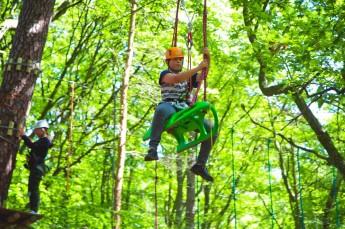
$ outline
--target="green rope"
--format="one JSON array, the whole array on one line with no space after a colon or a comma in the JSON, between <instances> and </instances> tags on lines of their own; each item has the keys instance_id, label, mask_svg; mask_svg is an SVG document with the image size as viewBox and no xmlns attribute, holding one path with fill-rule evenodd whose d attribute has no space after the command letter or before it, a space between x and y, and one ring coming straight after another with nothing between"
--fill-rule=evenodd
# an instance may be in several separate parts
<instances>
[{"instance_id":1,"label":"green rope","mask_svg":"<svg viewBox=\"0 0 345 229\"><path fill-rule=\"evenodd\" d=\"M200 199L198 195L197 198L197 229L200 229ZM198 189L198 179L196 176L196 192Z\"/></svg>"},{"instance_id":2,"label":"green rope","mask_svg":"<svg viewBox=\"0 0 345 229\"><path fill-rule=\"evenodd\" d=\"M340 216L339 209L339 202L337 196L339 190L336 190L335 195L335 202L336 220L336 228L340 228L341 224L339 214ZM337 129L337 138L338 144L340 139L339 135L341 130L340 131L339 118L339 110L341 106L340 104L340 100L338 100L337 113L336 117ZM337 184L337 180L336 169L337 168L333 167L333 185L335 188Z\"/></svg>"},{"instance_id":3,"label":"green rope","mask_svg":"<svg viewBox=\"0 0 345 229\"><path fill-rule=\"evenodd\" d=\"M232 168L233 172L232 179L232 191L233 203L235 226L234 228L236 229L237 227L237 219L236 202L236 185L235 172L235 168L234 151L234 130L235 129L231 128L231 142L232 160Z\"/></svg>"},{"instance_id":4,"label":"green rope","mask_svg":"<svg viewBox=\"0 0 345 229\"><path fill-rule=\"evenodd\" d=\"M155 161L155 179L154 194L155 210L155 224L154 222L155 227L153 228L158 229L158 203L157 192L158 178L158 174L157 172L158 168L157 161Z\"/></svg>"},{"instance_id":5,"label":"green rope","mask_svg":"<svg viewBox=\"0 0 345 229\"><path fill-rule=\"evenodd\" d=\"M115 172L116 162L115 157L116 159L116 147L117 149L116 141L113 141L112 154L112 167L111 167L113 183L112 198L113 208L111 216L111 228L115 228L115 192L116 176ZM116 85L117 81L116 80L116 73L115 76L113 83L113 91L114 95L113 102L113 123L114 127L117 125L116 120L117 122L116 118L117 112L116 114L117 109L116 102L117 98ZM117 136L116 128L114 128L113 131L114 138L118 137Z\"/></svg>"},{"instance_id":6,"label":"green rope","mask_svg":"<svg viewBox=\"0 0 345 229\"><path fill-rule=\"evenodd\" d=\"M267 139L267 164L268 168L269 182L269 190L270 202L270 206L271 224L271 228L274 228L274 221L275 219L273 206L272 183L271 167L270 154L270 144L271 140L269 139Z\"/></svg>"},{"instance_id":7,"label":"green rope","mask_svg":"<svg viewBox=\"0 0 345 229\"><path fill-rule=\"evenodd\" d=\"M200 199L198 194L197 199L197 205L196 209L197 219L197 229L200 229ZM199 184L198 176L195 176L195 190L197 193ZM194 158L195 156L195 161L197 161L198 151L198 147L195 147ZM196 139L196 136L195 137Z\"/></svg>"},{"instance_id":8,"label":"green rope","mask_svg":"<svg viewBox=\"0 0 345 229\"><path fill-rule=\"evenodd\" d=\"M302 193L301 176L300 164L299 149L297 149L297 159L298 175L298 185L300 200L299 202L300 206L300 216L299 214L300 224L302 229L305 229L304 218L303 204Z\"/></svg>"},{"instance_id":9,"label":"green rope","mask_svg":"<svg viewBox=\"0 0 345 229\"><path fill-rule=\"evenodd\" d=\"M340 228L341 224L340 225L339 208L339 204L337 196L337 191L338 193L337 186L337 179L336 170L333 166L332 171L333 180L332 185L332 193L333 197L335 200L335 214L336 224L336 228Z\"/></svg>"}]
</instances>

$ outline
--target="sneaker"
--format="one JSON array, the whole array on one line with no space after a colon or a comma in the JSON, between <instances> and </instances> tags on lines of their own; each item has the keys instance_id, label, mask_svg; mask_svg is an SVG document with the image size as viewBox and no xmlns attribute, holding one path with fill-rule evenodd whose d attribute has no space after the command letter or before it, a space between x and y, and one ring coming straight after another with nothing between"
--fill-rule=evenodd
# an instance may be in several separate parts
<instances>
[{"instance_id":1,"label":"sneaker","mask_svg":"<svg viewBox=\"0 0 345 229\"><path fill-rule=\"evenodd\" d=\"M205 166L198 164L196 164L192 166L191 171L195 174L200 176L204 179L208 181L213 182L214 179L213 178L208 172Z\"/></svg>"},{"instance_id":2,"label":"sneaker","mask_svg":"<svg viewBox=\"0 0 345 229\"><path fill-rule=\"evenodd\" d=\"M150 148L144 158L145 161L149 161L158 160L158 156L157 151L155 148Z\"/></svg>"}]
</instances>

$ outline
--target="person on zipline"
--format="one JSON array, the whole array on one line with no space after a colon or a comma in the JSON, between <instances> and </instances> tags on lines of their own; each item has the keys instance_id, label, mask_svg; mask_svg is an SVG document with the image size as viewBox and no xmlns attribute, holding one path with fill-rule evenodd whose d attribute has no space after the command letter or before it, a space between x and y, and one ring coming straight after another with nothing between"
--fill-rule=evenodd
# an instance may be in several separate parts
<instances>
[{"instance_id":1,"label":"person on zipline","mask_svg":"<svg viewBox=\"0 0 345 229\"><path fill-rule=\"evenodd\" d=\"M158 160L157 147L161 139L161 137L166 121L176 112L182 109L189 107L188 94L189 96L189 89L190 83L193 87L197 87L202 80L202 75L197 73L202 70L209 67L210 57L208 49L204 49L203 53L204 55L204 60L196 67L186 71L182 72L184 56L182 49L175 47L170 47L165 54L165 58L168 68L160 73L159 83L161 87L161 92L162 100L156 108L151 126L152 130L149 143L149 149L147 154L144 159L146 161ZM191 170L194 174L199 175L204 179L213 182L213 177L207 172L206 165L212 145L217 137L216 135L201 143L201 146L197 161L191 168ZM212 128L212 124L205 119L204 124L206 129L209 130Z\"/></svg>"},{"instance_id":2,"label":"person on zipline","mask_svg":"<svg viewBox=\"0 0 345 229\"><path fill-rule=\"evenodd\" d=\"M28 186L29 203L28 206L33 214L37 214L38 210L40 198L39 197L39 185L45 172L45 158L48 152L48 149L52 147L51 141L48 135L48 130L49 126L47 120L40 120L35 123L34 129L34 133L39 139L33 143L29 137L24 134L24 128L19 129L19 135L24 142L27 147L31 149L31 150L27 158L27 163L25 166L30 172Z\"/></svg>"}]
</instances>

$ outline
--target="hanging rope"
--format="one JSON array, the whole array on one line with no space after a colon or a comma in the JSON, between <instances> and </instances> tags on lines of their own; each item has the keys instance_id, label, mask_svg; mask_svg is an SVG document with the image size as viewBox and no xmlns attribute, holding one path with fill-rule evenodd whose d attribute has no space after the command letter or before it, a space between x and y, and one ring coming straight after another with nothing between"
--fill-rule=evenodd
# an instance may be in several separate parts
<instances>
[{"instance_id":1,"label":"hanging rope","mask_svg":"<svg viewBox=\"0 0 345 229\"><path fill-rule=\"evenodd\" d=\"M297 150L297 160L298 176L298 185L300 201L299 200L300 208L300 213L299 217L300 221L300 227L303 229L305 229L304 218L303 204L302 193L301 177L300 164L300 160L299 151L299 147Z\"/></svg>"},{"instance_id":2,"label":"hanging rope","mask_svg":"<svg viewBox=\"0 0 345 229\"><path fill-rule=\"evenodd\" d=\"M235 224L234 228L237 229L237 218L236 201L236 185L235 172L235 168L234 151L234 128L231 128L231 142L232 160L232 168L233 172L232 177L232 194L233 202L234 218Z\"/></svg>"},{"instance_id":3,"label":"hanging rope","mask_svg":"<svg viewBox=\"0 0 345 229\"><path fill-rule=\"evenodd\" d=\"M116 150L114 149L117 149L116 141L113 141L112 154L112 176L113 182L112 187L113 185L112 192L112 197L113 209L111 212L112 217L111 224L112 228L115 228L115 204L115 195L116 189L115 191L116 181L115 162L116 154ZM116 114L117 108L116 103L117 99L117 97L116 86L117 82L116 73L113 82L113 91L114 95L113 102L113 125L115 126L117 125L116 118L117 112ZM117 136L117 132L116 128L113 128L113 133L115 139Z\"/></svg>"},{"instance_id":4,"label":"hanging rope","mask_svg":"<svg viewBox=\"0 0 345 229\"><path fill-rule=\"evenodd\" d=\"M197 229L200 229L200 199L198 194L197 199L197 205L196 209L197 219ZM195 183L196 183L195 187L195 191L198 192L199 185L199 181L198 176L195 176ZM198 147L195 147L195 150L194 155L195 161L197 161L198 151ZM196 138L196 135L195 136Z\"/></svg>"},{"instance_id":5,"label":"hanging rope","mask_svg":"<svg viewBox=\"0 0 345 229\"><path fill-rule=\"evenodd\" d=\"M332 194L335 201L335 214L336 224L336 228L340 228L341 224L340 226L339 208L339 205L337 195L338 191L337 182L337 176L335 167L333 167L332 170L333 181L332 182Z\"/></svg>"},{"instance_id":6,"label":"hanging rope","mask_svg":"<svg viewBox=\"0 0 345 229\"><path fill-rule=\"evenodd\" d=\"M270 202L270 206L271 224L271 228L274 228L274 218L275 220L274 213L273 205L272 190L272 181L271 170L270 153L270 144L271 140L269 139L267 139L267 163L268 167L269 181L269 190Z\"/></svg>"},{"instance_id":7,"label":"hanging rope","mask_svg":"<svg viewBox=\"0 0 345 229\"><path fill-rule=\"evenodd\" d=\"M158 178L157 171L157 161L155 161L155 191L154 195L155 203L155 229L158 229L158 206L157 191Z\"/></svg>"},{"instance_id":8,"label":"hanging rope","mask_svg":"<svg viewBox=\"0 0 345 229\"><path fill-rule=\"evenodd\" d=\"M203 29L202 27L203 33L203 49L207 48L207 0L204 0L203 17ZM202 79L204 82L204 91L203 100L206 101L206 94L207 82L206 80L208 72L208 69L203 69L202 72ZM200 83L197 88L196 92L192 100L192 104L194 104L196 102L198 95L198 93L200 89L201 83ZM204 56L204 60L206 58L205 54Z\"/></svg>"},{"instance_id":9,"label":"hanging rope","mask_svg":"<svg viewBox=\"0 0 345 229\"><path fill-rule=\"evenodd\" d=\"M204 0L203 18L203 47L204 49L208 47L207 40L207 0ZM204 69L202 70L202 74L204 81L204 95L203 100L206 101L206 97L207 79L208 69ZM205 59L205 56L204 57Z\"/></svg>"},{"instance_id":10,"label":"hanging rope","mask_svg":"<svg viewBox=\"0 0 345 229\"><path fill-rule=\"evenodd\" d=\"M188 26L187 39L186 43L187 49L187 70L190 70L192 66L190 65L192 64L191 57L191 50L193 45L192 34L192 25L191 21L189 21ZM188 98L189 97L191 92L192 92L193 86L192 82L192 78L189 78L189 88L188 86L189 93Z\"/></svg>"},{"instance_id":11,"label":"hanging rope","mask_svg":"<svg viewBox=\"0 0 345 229\"><path fill-rule=\"evenodd\" d=\"M335 205L336 223L336 228L340 228L341 224L340 219L339 202L337 198L339 189L338 191L336 188L340 188L338 187L337 186L337 178L336 169L334 166L332 170L333 176L333 187L335 187L335 191L334 196L335 194ZM337 129L337 140L339 144L340 136L340 132L339 115L339 110L341 106L340 101L341 100L338 100L337 113L336 117Z\"/></svg>"},{"instance_id":12,"label":"hanging rope","mask_svg":"<svg viewBox=\"0 0 345 229\"><path fill-rule=\"evenodd\" d=\"M173 34L172 43L171 47L176 47L177 45L177 40L178 24L179 19L178 15L179 16L180 0L177 0L176 16L175 17L174 31Z\"/></svg>"}]
</instances>

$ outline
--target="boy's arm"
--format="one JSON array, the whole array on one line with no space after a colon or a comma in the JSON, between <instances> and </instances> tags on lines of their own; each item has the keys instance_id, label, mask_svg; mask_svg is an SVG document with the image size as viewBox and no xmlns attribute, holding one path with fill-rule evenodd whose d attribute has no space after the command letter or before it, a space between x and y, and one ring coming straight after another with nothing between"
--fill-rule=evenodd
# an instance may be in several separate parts
<instances>
[{"instance_id":1,"label":"boy's arm","mask_svg":"<svg viewBox=\"0 0 345 229\"><path fill-rule=\"evenodd\" d=\"M172 84L188 80L190 77L199 71L208 66L208 64L207 60L203 60L197 67L193 68L190 70L175 74L173 73L169 73L164 75L161 81L168 84Z\"/></svg>"}]
</instances>

